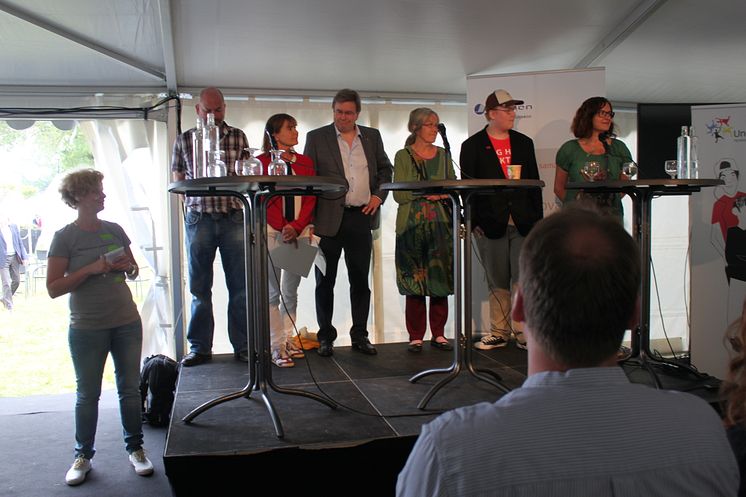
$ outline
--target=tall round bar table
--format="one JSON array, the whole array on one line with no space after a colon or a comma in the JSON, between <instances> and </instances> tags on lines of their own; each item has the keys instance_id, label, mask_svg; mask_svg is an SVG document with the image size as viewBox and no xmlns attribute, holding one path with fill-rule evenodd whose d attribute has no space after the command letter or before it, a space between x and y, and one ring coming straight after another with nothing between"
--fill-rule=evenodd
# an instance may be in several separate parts
<instances>
[{"instance_id":1,"label":"tall round bar table","mask_svg":"<svg viewBox=\"0 0 746 497\"><path fill-rule=\"evenodd\" d=\"M333 408L338 406L331 400L308 391L285 388L277 385L272 380L268 305L267 232L266 210L269 200L275 196L318 195L325 193L344 192L347 188L346 181L338 178L319 176L236 176L192 179L175 182L169 185L169 192L188 196L229 196L239 199L243 207L243 226L245 245L247 331L249 350L249 381L243 389L213 399L195 408L182 419L188 424L200 414L222 403L242 397L249 399L253 391L258 391L270 415L278 438L284 438L283 427L269 395L268 387L279 393L302 396L315 400Z\"/></svg>"},{"instance_id":2,"label":"tall round bar table","mask_svg":"<svg viewBox=\"0 0 746 497\"><path fill-rule=\"evenodd\" d=\"M591 193L626 193L631 197L633 209L632 224L633 236L638 243L642 263L641 276L641 308L640 323L632 335L632 353L629 359L638 359L654 380L656 387L661 388L661 383L650 364L660 364L679 369L688 369L685 365L656 359L650 348L650 338L651 258L651 239L652 199L662 196L690 195L704 188L722 185L724 181L717 179L641 179L639 180L614 180L591 182L571 182L565 187L569 190L581 190Z\"/></svg>"},{"instance_id":3,"label":"tall round bar table","mask_svg":"<svg viewBox=\"0 0 746 497\"><path fill-rule=\"evenodd\" d=\"M447 374L427 392L418 405L418 409L424 409L435 394L444 386L455 378L464 367L471 375L480 380L489 383L505 393L510 391L496 372L485 369L479 369L474 366L472 346L472 319L471 302L472 298L471 271L471 197L475 195L494 194L516 189L533 188L542 188L545 182L539 180L475 179L467 180L436 180L386 183L381 185L381 189L391 191L411 191L419 195L448 195L452 208L453 251L454 257L453 266L455 317L455 335L454 360L448 368L425 370L412 377L409 381L414 382L428 375L439 373ZM459 215L460 207L459 198L464 201L464 212L463 221L466 227L463 249L467 256L463 260L463 284L461 267L462 261L460 230L461 220Z\"/></svg>"}]
</instances>

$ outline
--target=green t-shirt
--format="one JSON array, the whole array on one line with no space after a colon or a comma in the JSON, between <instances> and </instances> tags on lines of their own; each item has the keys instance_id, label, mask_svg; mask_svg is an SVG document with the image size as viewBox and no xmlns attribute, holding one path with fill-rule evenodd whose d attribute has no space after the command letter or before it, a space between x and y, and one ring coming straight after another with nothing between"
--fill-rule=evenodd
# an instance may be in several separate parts
<instances>
[{"instance_id":1,"label":"green t-shirt","mask_svg":"<svg viewBox=\"0 0 746 497\"><path fill-rule=\"evenodd\" d=\"M568 173L568 182L577 182L586 181L581 172L585 162L590 161L596 161L600 163L602 168L606 170L608 179L619 179L623 163L632 161L631 153L627 147L622 141L613 139L609 148L609 154L590 154L583 150L576 138L564 143L556 153L556 165ZM622 216L621 195L615 194L612 203L612 208L618 215ZM567 190L563 202L570 202L576 199L578 190Z\"/></svg>"}]
</instances>

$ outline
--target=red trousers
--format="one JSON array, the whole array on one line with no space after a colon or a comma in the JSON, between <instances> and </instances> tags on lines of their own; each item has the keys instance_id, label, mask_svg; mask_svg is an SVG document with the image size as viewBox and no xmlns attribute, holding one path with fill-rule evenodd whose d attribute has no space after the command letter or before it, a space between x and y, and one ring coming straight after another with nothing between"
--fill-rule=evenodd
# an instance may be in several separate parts
<instances>
[{"instance_id":1,"label":"red trousers","mask_svg":"<svg viewBox=\"0 0 746 497\"><path fill-rule=\"evenodd\" d=\"M410 340L422 340L425 334L427 323L426 296L406 296L405 312L406 324ZM430 297L429 321L431 333L433 338L444 335L444 329L448 316L448 297Z\"/></svg>"}]
</instances>

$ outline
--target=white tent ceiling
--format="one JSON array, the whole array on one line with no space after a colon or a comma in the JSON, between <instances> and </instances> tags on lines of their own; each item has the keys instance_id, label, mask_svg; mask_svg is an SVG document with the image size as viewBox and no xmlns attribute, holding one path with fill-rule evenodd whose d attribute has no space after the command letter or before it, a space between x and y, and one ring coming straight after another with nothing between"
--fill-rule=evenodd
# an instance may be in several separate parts
<instances>
[{"instance_id":1,"label":"white tent ceiling","mask_svg":"<svg viewBox=\"0 0 746 497\"><path fill-rule=\"evenodd\" d=\"M0 92L6 94L39 92L176 90L183 91L209 85L258 93L326 94L342 87L353 87L367 94L438 95L463 98L468 74L521 72L605 66L608 97L618 102L746 102L746 2L739 0L525 0L521 2L496 0L121 0L0 0Z\"/></svg>"}]
</instances>

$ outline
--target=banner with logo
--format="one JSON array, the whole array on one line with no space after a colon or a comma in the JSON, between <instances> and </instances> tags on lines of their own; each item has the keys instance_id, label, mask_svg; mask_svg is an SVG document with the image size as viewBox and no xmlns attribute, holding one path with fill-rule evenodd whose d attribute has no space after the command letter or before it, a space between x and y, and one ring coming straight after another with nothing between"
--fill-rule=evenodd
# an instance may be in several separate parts
<instances>
[{"instance_id":1,"label":"banner with logo","mask_svg":"<svg viewBox=\"0 0 746 497\"><path fill-rule=\"evenodd\" d=\"M727 327L740 319L746 292L746 105L692 106L692 124L698 137L699 178L721 178L725 185L706 189L692 197L690 204L691 243L691 359L699 370L723 378L727 370L728 354L724 339Z\"/></svg>"},{"instance_id":2,"label":"banner with logo","mask_svg":"<svg viewBox=\"0 0 746 497\"><path fill-rule=\"evenodd\" d=\"M533 139L541 179L546 183L543 192L545 217L558 208L553 190L556 152L565 141L574 138L570 130L572 119L583 101L592 96L605 96L605 70L600 68L577 70L551 71L497 75L479 75L467 76L467 89L468 127L470 136L481 129L487 124L484 114L484 104L487 96L498 89L506 89L514 99L524 101L523 105L518 106L514 129ZM490 325L488 298L489 293L483 268L475 258L472 274L474 328L474 334L488 333Z\"/></svg>"},{"instance_id":3,"label":"banner with logo","mask_svg":"<svg viewBox=\"0 0 746 497\"><path fill-rule=\"evenodd\" d=\"M483 75L467 76L467 107L469 111L468 123L469 135L473 134L480 130L487 124L484 115L484 104L487 96L498 89L506 89L514 99L523 100L524 104L517 107L516 119L514 129L533 138L541 178L546 184L543 194L545 215L558 208L553 191L556 150L566 141L573 138L570 128L573 117L583 101L591 96L605 96L605 71L602 67L581 70L551 71L497 75Z\"/></svg>"}]
</instances>

